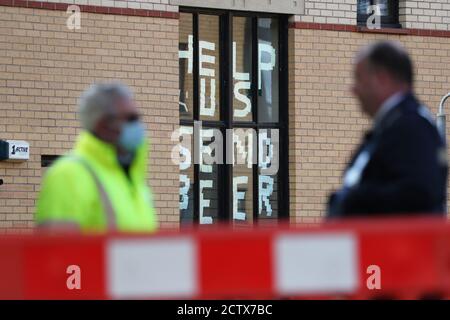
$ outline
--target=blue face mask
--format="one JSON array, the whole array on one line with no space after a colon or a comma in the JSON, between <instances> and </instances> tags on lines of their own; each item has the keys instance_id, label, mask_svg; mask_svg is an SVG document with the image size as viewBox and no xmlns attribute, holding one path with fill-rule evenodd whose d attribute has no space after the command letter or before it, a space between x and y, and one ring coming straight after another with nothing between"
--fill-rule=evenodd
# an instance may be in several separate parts
<instances>
[{"instance_id":1,"label":"blue face mask","mask_svg":"<svg viewBox=\"0 0 450 320\"><path fill-rule=\"evenodd\" d=\"M133 122L128 122L123 125L119 139L119 145L123 147L126 150L130 152L134 152L142 143L144 139L145 133L144 127L140 121L131 121Z\"/></svg>"}]
</instances>

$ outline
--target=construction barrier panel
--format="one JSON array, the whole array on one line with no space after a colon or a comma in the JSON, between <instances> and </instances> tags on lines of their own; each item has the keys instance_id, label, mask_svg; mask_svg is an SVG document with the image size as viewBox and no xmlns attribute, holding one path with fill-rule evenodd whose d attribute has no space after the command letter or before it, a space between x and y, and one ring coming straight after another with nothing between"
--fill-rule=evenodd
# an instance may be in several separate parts
<instances>
[{"instance_id":1,"label":"construction barrier panel","mask_svg":"<svg viewBox=\"0 0 450 320\"><path fill-rule=\"evenodd\" d=\"M286 225L272 228L233 229L225 226L176 232L168 231L149 235L111 234L104 236L97 235L61 234L5 235L0 237L0 299L7 299L298 299L324 298L329 299L418 299L450 297L450 224L443 219L394 218L390 219L357 220L341 223L329 223L316 227L295 227Z\"/></svg>"}]
</instances>

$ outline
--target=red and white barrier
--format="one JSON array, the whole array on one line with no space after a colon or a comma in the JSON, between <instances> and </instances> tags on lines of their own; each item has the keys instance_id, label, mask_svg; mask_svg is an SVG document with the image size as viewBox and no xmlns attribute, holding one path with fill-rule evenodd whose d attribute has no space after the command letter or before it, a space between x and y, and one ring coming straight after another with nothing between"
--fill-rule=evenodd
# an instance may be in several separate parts
<instances>
[{"instance_id":1,"label":"red and white barrier","mask_svg":"<svg viewBox=\"0 0 450 320\"><path fill-rule=\"evenodd\" d=\"M6 236L0 237L0 299L91 299L254 298L338 298L364 298L377 297L420 298L431 294L450 298L450 225L442 221L415 219L411 220L391 219L360 221L343 224L324 225L318 228L292 228L233 230L226 228L184 232L168 232L152 235L119 235L97 236L59 235Z\"/></svg>"}]
</instances>

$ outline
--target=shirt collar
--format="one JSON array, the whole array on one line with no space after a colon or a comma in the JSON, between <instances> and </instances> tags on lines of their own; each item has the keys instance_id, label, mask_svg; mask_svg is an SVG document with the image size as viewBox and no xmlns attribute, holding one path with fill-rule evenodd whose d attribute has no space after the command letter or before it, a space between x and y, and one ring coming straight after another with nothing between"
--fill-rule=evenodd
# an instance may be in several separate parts
<instances>
[{"instance_id":1,"label":"shirt collar","mask_svg":"<svg viewBox=\"0 0 450 320\"><path fill-rule=\"evenodd\" d=\"M374 121L374 127L375 127L379 124L389 111L390 111L395 107L405 98L406 94L403 92L396 92L384 101L377 113L375 114Z\"/></svg>"},{"instance_id":2,"label":"shirt collar","mask_svg":"<svg viewBox=\"0 0 450 320\"><path fill-rule=\"evenodd\" d=\"M82 131L77 140L75 147L75 154L81 155L94 162L109 169L118 168L120 167L120 165L117 152L114 146L101 140L91 133L87 131ZM137 150L129 169L132 176L136 175L143 180L146 178L146 173L148 161L148 143L146 140Z\"/></svg>"},{"instance_id":3,"label":"shirt collar","mask_svg":"<svg viewBox=\"0 0 450 320\"><path fill-rule=\"evenodd\" d=\"M117 153L114 146L101 140L91 133L87 131L82 131L79 136L75 148L75 152L88 158L104 166L110 167L118 165Z\"/></svg>"}]
</instances>

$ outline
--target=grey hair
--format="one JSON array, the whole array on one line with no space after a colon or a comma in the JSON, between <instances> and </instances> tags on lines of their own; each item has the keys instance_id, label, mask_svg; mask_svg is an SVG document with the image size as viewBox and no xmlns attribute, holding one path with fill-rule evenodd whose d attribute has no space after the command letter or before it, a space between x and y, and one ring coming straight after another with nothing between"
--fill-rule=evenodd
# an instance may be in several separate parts
<instances>
[{"instance_id":1,"label":"grey hair","mask_svg":"<svg viewBox=\"0 0 450 320\"><path fill-rule=\"evenodd\" d=\"M92 133L98 121L105 115L114 112L118 99L132 99L132 93L129 87L119 82L113 82L111 83L99 83L91 85L86 91L84 91L80 98L78 106L79 117L81 122L82 128Z\"/></svg>"}]
</instances>

